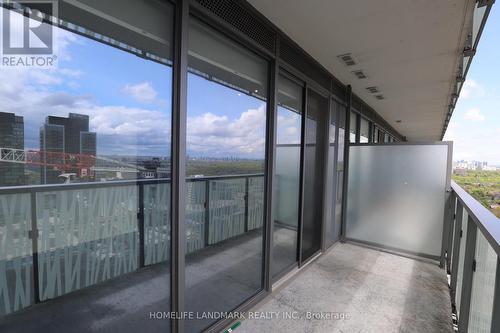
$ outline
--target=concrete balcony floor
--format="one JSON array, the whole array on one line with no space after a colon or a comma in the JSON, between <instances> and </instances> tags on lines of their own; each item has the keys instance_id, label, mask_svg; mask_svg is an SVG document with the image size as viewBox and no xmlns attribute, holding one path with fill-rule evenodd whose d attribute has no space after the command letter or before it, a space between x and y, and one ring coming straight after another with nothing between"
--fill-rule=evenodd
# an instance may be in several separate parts
<instances>
[{"instance_id":1,"label":"concrete balcony floor","mask_svg":"<svg viewBox=\"0 0 500 333\"><path fill-rule=\"evenodd\" d=\"M445 272L434 263L407 258L351 244L337 243L334 247L282 285L280 289L256 307L253 311L294 312L335 312L349 314L349 320L272 319L246 319L235 332L329 332L379 332L383 333L394 332L452 332L450 299ZM24 332L28 333L49 332L79 333L84 332L152 332L169 332L169 320L150 320L147 313L168 310L169 298L169 272L167 263L162 263L123 276L31 307L0 319L0 332ZM191 255L187 258L186 283L188 290L186 300L191 311L214 311L236 307L241 299L248 298L260 288L261 247L262 237L259 231L245 234ZM201 320L186 322L188 332L199 331L211 323ZM287 244L287 232L279 239Z\"/></svg>"},{"instance_id":2,"label":"concrete balcony floor","mask_svg":"<svg viewBox=\"0 0 500 333\"><path fill-rule=\"evenodd\" d=\"M445 271L433 263L387 253L347 243L339 243L324 255L307 267L295 277L279 287L278 291L268 298L266 304L260 304L251 311L265 312L295 312L303 316L299 319L285 319L281 316L277 319L247 319L234 331L238 333L269 332L286 332L351 333L430 332L428 333L452 332L450 296ZM308 312L332 312L348 314L349 319L307 319L304 314Z\"/></svg>"}]
</instances>

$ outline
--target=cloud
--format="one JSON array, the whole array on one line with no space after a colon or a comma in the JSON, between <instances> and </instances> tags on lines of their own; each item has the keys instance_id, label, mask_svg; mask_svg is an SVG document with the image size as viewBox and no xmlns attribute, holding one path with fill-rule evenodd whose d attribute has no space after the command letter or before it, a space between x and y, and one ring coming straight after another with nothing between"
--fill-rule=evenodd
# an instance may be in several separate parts
<instances>
[{"instance_id":1,"label":"cloud","mask_svg":"<svg viewBox=\"0 0 500 333\"><path fill-rule=\"evenodd\" d=\"M481 113L479 108L472 108L474 109L470 109L465 112L464 117L466 120L477 121L484 121L485 117Z\"/></svg>"},{"instance_id":2,"label":"cloud","mask_svg":"<svg viewBox=\"0 0 500 333\"><path fill-rule=\"evenodd\" d=\"M137 101L141 103L151 103L155 101L157 94L156 90L152 86L151 82L143 82L138 84L130 85L126 85L122 90L123 93L128 95Z\"/></svg>"},{"instance_id":3,"label":"cloud","mask_svg":"<svg viewBox=\"0 0 500 333\"><path fill-rule=\"evenodd\" d=\"M464 98L479 97L483 97L485 94L484 88L475 81L475 80L471 79L467 79L464 84L461 91L460 96Z\"/></svg>"},{"instance_id":4,"label":"cloud","mask_svg":"<svg viewBox=\"0 0 500 333\"><path fill-rule=\"evenodd\" d=\"M208 112L198 116L192 117L188 117L187 130L187 149L190 154L194 154L210 156L244 156L254 158L263 158L265 150L265 129L266 121L265 104L256 109L250 109L241 113L239 117L231 120L226 116L218 115Z\"/></svg>"},{"instance_id":5,"label":"cloud","mask_svg":"<svg viewBox=\"0 0 500 333\"><path fill-rule=\"evenodd\" d=\"M78 113L90 116L90 130L97 132L98 148L98 154L137 154L142 155L146 154L166 156L170 150L170 114L167 109L134 108L121 105L98 104L93 96L83 95L66 91L65 85L68 79L81 74L74 71L39 69L32 68L28 70L20 69L15 70L0 68L0 75L3 79L0 83L0 112L9 112L24 117L25 137L25 147L39 149L39 129L48 115L67 117L69 113ZM33 79L41 77L53 77L54 81L38 80ZM40 72L45 76L38 76Z\"/></svg>"},{"instance_id":6,"label":"cloud","mask_svg":"<svg viewBox=\"0 0 500 333\"><path fill-rule=\"evenodd\" d=\"M277 121L277 144L300 144L301 132L300 133L301 126L301 117L296 113L280 108Z\"/></svg>"},{"instance_id":7,"label":"cloud","mask_svg":"<svg viewBox=\"0 0 500 333\"><path fill-rule=\"evenodd\" d=\"M70 94L66 92L57 92L50 94L45 97L40 101L41 105L52 107L59 106L73 107L84 106L91 102L91 97L87 96L81 96Z\"/></svg>"},{"instance_id":8,"label":"cloud","mask_svg":"<svg viewBox=\"0 0 500 333\"><path fill-rule=\"evenodd\" d=\"M467 122L460 119L462 118L452 118L444 138L445 141L453 141L453 160L469 160L486 161L492 165L500 165L500 156L495 148L496 147L500 146L500 128L489 128L482 124Z\"/></svg>"}]
</instances>

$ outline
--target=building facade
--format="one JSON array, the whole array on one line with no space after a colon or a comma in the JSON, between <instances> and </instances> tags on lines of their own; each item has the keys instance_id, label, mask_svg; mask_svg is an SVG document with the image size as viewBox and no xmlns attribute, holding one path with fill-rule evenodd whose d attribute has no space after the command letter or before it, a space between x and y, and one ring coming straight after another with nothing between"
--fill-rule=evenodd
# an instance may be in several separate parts
<instances>
[{"instance_id":1,"label":"building facade","mask_svg":"<svg viewBox=\"0 0 500 333\"><path fill-rule=\"evenodd\" d=\"M24 118L11 113L0 112L0 148L17 149L24 150ZM24 185L25 181L25 171L23 163L4 162L0 161L0 186L11 186Z\"/></svg>"},{"instance_id":2,"label":"building facade","mask_svg":"<svg viewBox=\"0 0 500 333\"><path fill-rule=\"evenodd\" d=\"M96 132L89 132L89 116L80 114L70 113L68 117L47 116L45 122L40 129L40 153L42 162L40 171L42 184L48 184L61 183L65 179L60 177L63 174L74 174L78 177L90 177L90 169L94 164L86 156L96 156Z\"/></svg>"}]
</instances>

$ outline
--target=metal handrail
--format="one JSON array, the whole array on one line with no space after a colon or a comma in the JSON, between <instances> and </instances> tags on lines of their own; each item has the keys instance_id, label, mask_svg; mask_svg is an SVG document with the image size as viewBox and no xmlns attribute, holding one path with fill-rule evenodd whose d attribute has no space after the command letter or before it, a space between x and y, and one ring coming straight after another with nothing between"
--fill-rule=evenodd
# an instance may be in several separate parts
<instances>
[{"instance_id":1,"label":"metal handrail","mask_svg":"<svg viewBox=\"0 0 500 333\"><path fill-rule=\"evenodd\" d=\"M0 187L0 194L5 194L41 192L78 189L107 187L137 185L149 185L167 183L171 182L171 178L156 178L152 179L142 179L120 180L107 181L85 182L80 183L58 184L28 185L14 186ZM187 177L186 182L193 182L211 180L219 180L244 178L264 176L264 173L254 173L250 174L244 174L226 175L214 176L192 177Z\"/></svg>"},{"instance_id":2,"label":"metal handrail","mask_svg":"<svg viewBox=\"0 0 500 333\"><path fill-rule=\"evenodd\" d=\"M27 194L31 203L31 225L28 233L28 237L31 241L32 251L31 250L32 264L33 291L34 295L33 300L35 304L40 302L40 288L38 267L39 265L39 252L38 243L39 235L37 211L37 194L42 193L60 191L65 191L126 186L138 186L138 199L137 216L139 245L138 250L138 269L147 266L145 252L146 243L145 236L145 222L146 208L144 194L144 189L146 185L167 184L171 182L171 178L157 178L155 179L138 179L106 181L60 184L36 185L26 185L20 186L0 187L0 195L19 194ZM249 232L249 179L264 177L265 173L253 173L251 174L242 174L213 176L191 177L186 178L186 182L191 183L199 182L206 183L205 191L205 201L204 205L205 213L205 224L202 249L209 246L209 242L210 206L210 185L211 181L238 179L244 180L245 221L244 232Z\"/></svg>"},{"instance_id":3,"label":"metal handrail","mask_svg":"<svg viewBox=\"0 0 500 333\"><path fill-rule=\"evenodd\" d=\"M458 199L466 210L469 215L488 241L491 246L500 257L500 219L498 218L490 211L455 182L452 180L451 185L452 189Z\"/></svg>"}]
</instances>

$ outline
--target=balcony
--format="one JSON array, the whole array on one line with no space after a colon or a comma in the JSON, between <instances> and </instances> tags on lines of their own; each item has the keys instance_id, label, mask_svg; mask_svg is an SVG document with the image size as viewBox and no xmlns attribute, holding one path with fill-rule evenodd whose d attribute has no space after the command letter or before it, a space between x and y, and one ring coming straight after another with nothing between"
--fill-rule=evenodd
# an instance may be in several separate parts
<instances>
[{"instance_id":1,"label":"balcony","mask_svg":"<svg viewBox=\"0 0 500 333\"><path fill-rule=\"evenodd\" d=\"M278 317L268 320L250 319L243 321L237 332L390 332L453 332L451 317L451 305L446 273L436 265L427 261L398 255L351 243L341 243L336 245L319 259L305 268L300 274L277 288L277 292L268 299L265 304L251 310L258 312L279 313ZM284 312L302 316L292 320L284 318ZM325 319L322 315L331 317Z\"/></svg>"},{"instance_id":2,"label":"balcony","mask_svg":"<svg viewBox=\"0 0 500 333\"><path fill-rule=\"evenodd\" d=\"M234 331L325 332L500 332L499 221L451 181L452 142L442 141L494 1L393 1L389 4L322 1L312 6L305 1L155 0L108 1L70 0L34 1L0 1L2 27L8 30L2 47L10 56L2 58L0 93L0 332L166 332L181 333ZM35 48L24 28L34 26L41 43ZM22 63L26 58L52 61L42 65ZM265 318L250 318L258 310Z\"/></svg>"},{"instance_id":3,"label":"balcony","mask_svg":"<svg viewBox=\"0 0 500 333\"><path fill-rule=\"evenodd\" d=\"M27 332L52 331L64 327L65 332L120 330L126 332L135 332L147 324L150 329L165 329L165 322L150 320L146 314L153 313L169 301L169 266L167 262L170 241L168 211L160 204L170 190L170 181L165 179L153 182L148 180L3 188L0 196L2 248L7 251L0 265L3 319L0 323L1 332ZM480 329L492 324L493 303L500 300L494 297L498 282L497 268L500 228L497 219L454 183L453 192L447 204L447 216L451 226L444 270L433 260L371 246L354 241L335 245L322 256L276 284L272 296L250 311L299 314L293 321L278 317L272 320L246 319L241 326L241 332L284 330L320 332L331 331L360 331L449 332L459 324ZM187 207L187 244L189 264L186 268L187 288L203 294L203 286L195 277L203 273L203 280L214 278L214 288L220 288L218 293L239 295L259 287L260 281L242 280L242 276L252 276L251 271L259 261L260 251L256 251L262 231L262 220L255 218L255 212L263 209L262 198L252 196L263 184L263 175L242 175L227 177L188 178L187 189L190 203ZM200 312L209 307L215 310L229 306L208 294L205 302L199 305ZM326 320L308 317L307 313L330 313L337 317ZM125 299L134 299L135 307L126 311L119 305ZM287 229L278 229L276 239L288 239ZM231 210L230 221L220 217L219 210ZM113 216L118 208L122 212L117 222ZM110 202L97 198L114 198ZM112 229L102 228L109 223ZM100 212L92 217L91 212Z\"/></svg>"}]
</instances>

